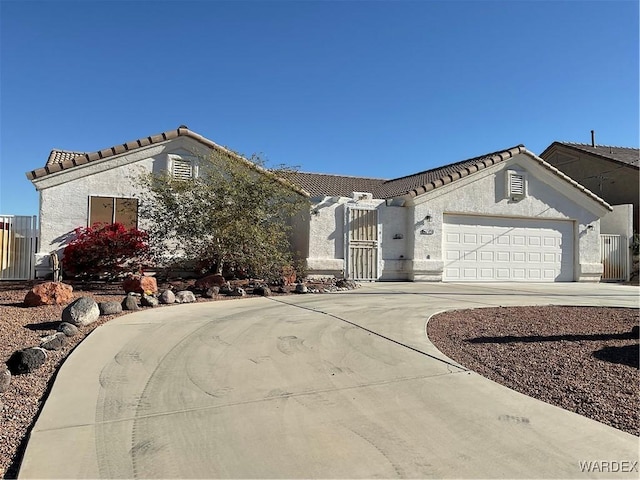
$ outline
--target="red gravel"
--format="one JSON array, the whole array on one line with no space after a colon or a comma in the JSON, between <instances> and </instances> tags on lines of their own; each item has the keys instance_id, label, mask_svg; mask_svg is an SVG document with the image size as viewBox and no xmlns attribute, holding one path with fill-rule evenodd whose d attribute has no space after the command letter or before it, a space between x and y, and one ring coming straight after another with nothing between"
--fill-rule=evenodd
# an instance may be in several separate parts
<instances>
[{"instance_id":1,"label":"red gravel","mask_svg":"<svg viewBox=\"0 0 640 480\"><path fill-rule=\"evenodd\" d=\"M428 323L428 336L438 349L457 362L485 377L522 393L606 424L634 435L640 435L640 401L639 390L640 380L638 339L631 336L631 328L639 323L639 309L586 307L538 306L534 307L485 308L447 312L434 316Z\"/></svg>"}]
</instances>

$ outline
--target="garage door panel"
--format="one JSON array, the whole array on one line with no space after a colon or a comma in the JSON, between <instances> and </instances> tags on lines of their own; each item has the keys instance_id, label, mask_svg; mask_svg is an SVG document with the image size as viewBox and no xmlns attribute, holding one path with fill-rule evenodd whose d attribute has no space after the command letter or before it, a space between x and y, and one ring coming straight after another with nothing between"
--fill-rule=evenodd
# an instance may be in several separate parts
<instances>
[{"instance_id":1,"label":"garage door panel","mask_svg":"<svg viewBox=\"0 0 640 480\"><path fill-rule=\"evenodd\" d=\"M480 261L485 262L494 262L494 252L490 251L481 251L480 254Z\"/></svg>"},{"instance_id":2,"label":"garage door panel","mask_svg":"<svg viewBox=\"0 0 640 480\"><path fill-rule=\"evenodd\" d=\"M521 263L521 262L525 262L526 258L526 252L522 251L523 252L512 252L512 262Z\"/></svg>"},{"instance_id":3,"label":"garage door panel","mask_svg":"<svg viewBox=\"0 0 640 480\"><path fill-rule=\"evenodd\" d=\"M573 281L573 223L569 221L530 219L514 219L499 217L483 217L452 215L444 215L444 252L445 264L443 280L473 281Z\"/></svg>"},{"instance_id":4,"label":"garage door panel","mask_svg":"<svg viewBox=\"0 0 640 480\"><path fill-rule=\"evenodd\" d=\"M509 262L510 260L509 252L496 252L496 261L501 262Z\"/></svg>"}]
</instances>

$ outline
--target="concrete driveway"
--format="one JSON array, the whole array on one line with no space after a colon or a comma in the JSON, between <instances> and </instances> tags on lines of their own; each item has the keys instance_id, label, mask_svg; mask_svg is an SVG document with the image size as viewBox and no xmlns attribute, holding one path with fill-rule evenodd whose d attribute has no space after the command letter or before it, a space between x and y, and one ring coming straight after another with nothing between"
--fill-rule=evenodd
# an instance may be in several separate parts
<instances>
[{"instance_id":1,"label":"concrete driveway","mask_svg":"<svg viewBox=\"0 0 640 480\"><path fill-rule=\"evenodd\" d=\"M638 478L637 462L631 472L581 472L585 465L612 468L631 471L638 460L638 438L507 389L461 367L437 351L425 336L425 325L430 315L444 310L490 306L562 304L639 307L639 287L601 284L457 284L375 283L351 292L213 302L142 311L115 319L97 329L67 358L31 435L20 472L20 478L483 478Z\"/></svg>"}]
</instances>

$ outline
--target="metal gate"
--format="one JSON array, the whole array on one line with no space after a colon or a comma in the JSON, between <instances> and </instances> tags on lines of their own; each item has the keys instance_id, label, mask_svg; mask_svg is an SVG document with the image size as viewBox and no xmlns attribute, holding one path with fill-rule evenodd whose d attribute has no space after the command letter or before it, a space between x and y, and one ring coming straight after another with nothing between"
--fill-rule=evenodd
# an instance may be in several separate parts
<instances>
[{"instance_id":1,"label":"metal gate","mask_svg":"<svg viewBox=\"0 0 640 480\"><path fill-rule=\"evenodd\" d=\"M378 279L379 275L379 236L378 213L374 208L352 207L347 207L347 247L346 251L347 273L347 277L354 280L374 281Z\"/></svg>"},{"instance_id":2,"label":"metal gate","mask_svg":"<svg viewBox=\"0 0 640 480\"><path fill-rule=\"evenodd\" d=\"M24 216L4 215L0 217L0 280L30 280L34 278L34 254L36 249L37 237L37 229L36 216Z\"/></svg>"},{"instance_id":3,"label":"metal gate","mask_svg":"<svg viewBox=\"0 0 640 480\"><path fill-rule=\"evenodd\" d=\"M602 277L602 281L624 281L628 280L629 270L629 249L626 237L621 235L605 234L600 234L601 246L601 259L604 269Z\"/></svg>"}]
</instances>

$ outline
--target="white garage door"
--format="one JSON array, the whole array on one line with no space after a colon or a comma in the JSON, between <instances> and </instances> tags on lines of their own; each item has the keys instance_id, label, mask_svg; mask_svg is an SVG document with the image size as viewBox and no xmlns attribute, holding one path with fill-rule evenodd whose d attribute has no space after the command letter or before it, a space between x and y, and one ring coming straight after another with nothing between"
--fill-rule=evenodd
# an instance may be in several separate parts
<instances>
[{"instance_id":1,"label":"white garage door","mask_svg":"<svg viewBox=\"0 0 640 480\"><path fill-rule=\"evenodd\" d=\"M444 272L443 281L507 281L540 282L573 281L573 222L567 221L450 215L445 215L443 230Z\"/></svg>"}]
</instances>

